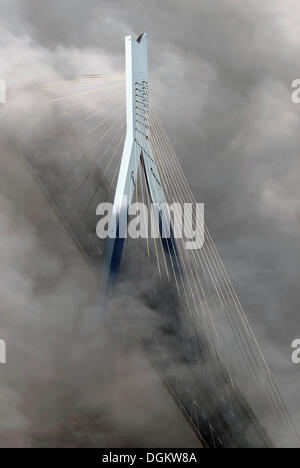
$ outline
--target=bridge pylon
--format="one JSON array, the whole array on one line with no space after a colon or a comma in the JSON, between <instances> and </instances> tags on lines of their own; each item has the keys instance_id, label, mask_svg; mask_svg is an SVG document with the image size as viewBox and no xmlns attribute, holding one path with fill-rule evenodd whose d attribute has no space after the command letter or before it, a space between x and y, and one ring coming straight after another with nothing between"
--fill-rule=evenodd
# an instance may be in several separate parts
<instances>
[{"instance_id":1,"label":"bridge pylon","mask_svg":"<svg viewBox=\"0 0 300 468\"><path fill-rule=\"evenodd\" d=\"M112 214L109 225L103 264L103 283L105 288L115 277L119 270L126 233L123 229L122 219L127 223L129 206L132 201L137 181L137 176L140 164L142 164L148 191L162 239L163 246L171 255L175 248L172 231L168 238L163 235L165 224L169 222L167 210L165 210L166 200L149 137L149 89L148 74L147 33L143 33L136 39L130 35L125 37L126 75L126 110L127 130L113 205Z\"/></svg>"}]
</instances>

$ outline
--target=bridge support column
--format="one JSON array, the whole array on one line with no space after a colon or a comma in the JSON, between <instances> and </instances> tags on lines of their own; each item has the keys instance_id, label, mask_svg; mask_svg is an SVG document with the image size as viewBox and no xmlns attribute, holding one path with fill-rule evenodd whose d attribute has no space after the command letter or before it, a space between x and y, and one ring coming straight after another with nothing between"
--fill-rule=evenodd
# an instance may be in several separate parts
<instances>
[{"instance_id":1,"label":"bridge support column","mask_svg":"<svg viewBox=\"0 0 300 468\"><path fill-rule=\"evenodd\" d=\"M148 75L147 42L147 33L142 33L136 41L132 36L125 37L126 68L126 94L127 130L115 195L104 258L103 271L103 280L105 288L112 281L119 271L124 243L124 237L120 225L120 219L128 219L128 211L135 189L139 165L142 159L150 199L156 208L157 221L161 227L162 222L159 207L166 201L149 138L149 98Z\"/></svg>"}]
</instances>

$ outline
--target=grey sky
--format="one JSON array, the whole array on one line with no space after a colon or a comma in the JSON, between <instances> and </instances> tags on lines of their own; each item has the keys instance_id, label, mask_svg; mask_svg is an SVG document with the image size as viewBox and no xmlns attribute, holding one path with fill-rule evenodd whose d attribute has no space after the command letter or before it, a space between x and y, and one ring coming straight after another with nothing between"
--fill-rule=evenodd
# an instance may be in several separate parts
<instances>
[{"instance_id":1,"label":"grey sky","mask_svg":"<svg viewBox=\"0 0 300 468\"><path fill-rule=\"evenodd\" d=\"M299 57L300 8L297 1L223 0L187 0L140 1L52 0L43 3L39 0L3 0L0 7L0 74L20 96L19 104L15 102L7 117L1 108L1 121L5 127L12 122L20 123L34 106L34 98L26 95L26 87L32 81L39 82L60 74L79 73L100 73L104 70L123 70L123 36L147 31L149 35L151 83L151 93L198 201L206 203L206 219L253 327L300 430L299 395L300 369L290 363L290 345L293 339L300 336L298 271L300 263L299 208L299 141L300 106L292 105L290 96L292 80L300 76ZM16 141L30 140L25 121L23 129L18 126ZM0 191L3 198L11 199L3 187Z\"/></svg>"}]
</instances>

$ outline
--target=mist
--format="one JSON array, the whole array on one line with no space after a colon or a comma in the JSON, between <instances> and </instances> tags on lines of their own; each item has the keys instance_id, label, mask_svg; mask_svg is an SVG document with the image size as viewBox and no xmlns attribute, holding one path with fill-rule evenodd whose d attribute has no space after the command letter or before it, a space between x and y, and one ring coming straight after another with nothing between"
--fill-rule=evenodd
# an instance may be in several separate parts
<instances>
[{"instance_id":1,"label":"mist","mask_svg":"<svg viewBox=\"0 0 300 468\"><path fill-rule=\"evenodd\" d=\"M50 170L64 170L71 160L89 151L91 142L83 130L76 132L70 119L57 120L57 113L66 110L60 106L45 105L46 95L39 84L64 79L64 75L91 73L118 73L124 69L124 35L147 31L150 39L151 94L198 201L206 204L206 219L277 382L299 428L299 370L291 361L291 342L297 337L299 298L297 281L299 241L299 108L291 102L291 82L298 77L300 13L296 2L224 1L220 7L219 2L190 1L187 9L180 1L104 1L54 0L48 5L32 0L1 2L0 77L7 82L7 103L0 107L1 133L0 183L1 279L0 338L7 342L7 365L1 366L0 429L1 446L91 446L135 444L193 444L197 443L138 347L126 338L121 346L106 330L98 296L99 276L87 258L79 253L77 244L61 221L28 161L38 153ZM131 402L140 396L140 407L134 412L127 410L121 424L113 409L114 405L130 408L129 401L112 404L111 395L116 385L107 364L121 353L119 346L128 350L128 359L120 359L117 375L117 385ZM181 420L180 429L161 439L166 426L173 427L172 418ZM58 151L63 153L59 168L53 167L52 156ZM97 109L97 102L89 99L87 113ZM152 389L151 405L145 404L147 387ZM65 151L75 143L75 150L69 155ZM104 183L100 198L105 197L107 188Z\"/></svg>"}]
</instances>

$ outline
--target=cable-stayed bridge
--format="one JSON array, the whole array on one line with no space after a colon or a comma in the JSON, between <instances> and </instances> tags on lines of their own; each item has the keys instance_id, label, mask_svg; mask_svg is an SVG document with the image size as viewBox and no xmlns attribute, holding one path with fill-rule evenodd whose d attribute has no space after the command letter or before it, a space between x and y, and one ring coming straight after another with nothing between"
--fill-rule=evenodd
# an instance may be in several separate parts
<instances>
[{"instance_id":1,"label":"cable-stayed bridge","mask_svg":"<svg viewBox=\"0 0 300 468\"><path fill-rule=\"evenodd\" d=\"M34 149L26 156L48 196L54 203L62 219L82 249L89 257L105 284L107 303L114 302L112 287L118 288L118 282L127 284L128 296L124 300L124 319L157 370L170 393L204 447L270 447L287 437L298 445L298 437L291 418L269 369L208 229L202 218L205 241L202 249L186 250L184 239L174 238L173 233L167 241L161 236L153 238L124 239L113 237L107 241L98 239L95 232L97 220L96 209L100 202L113 200L116 208L126 194L129 202L141 202L149 207L153 203L197 203L160 118L150 99L151 86L148 81L147 64L147 36L142 34L137 40L131 36L126 38L126 74L68 76L63 80L42 85L47 95L46 104L51 110L49 118L57 121L57 127L53 135L41 139L38 154ZM133 307L125 303L135 288L137 300ZM156 222L162 227L158 213Z\"/></svg>"}]
</instances>

